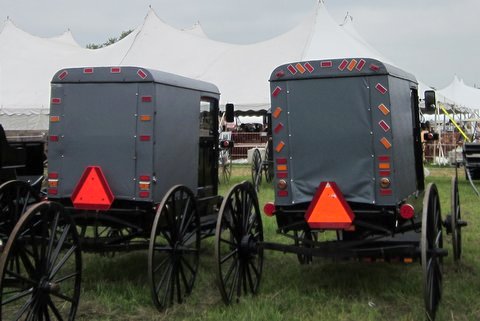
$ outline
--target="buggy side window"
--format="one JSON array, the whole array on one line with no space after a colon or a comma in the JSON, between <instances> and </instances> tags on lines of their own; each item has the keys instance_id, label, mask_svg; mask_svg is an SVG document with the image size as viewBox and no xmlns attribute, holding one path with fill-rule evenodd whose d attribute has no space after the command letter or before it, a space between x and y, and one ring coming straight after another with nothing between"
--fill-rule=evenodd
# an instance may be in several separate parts
<instances>
[{"instance_id":1,"label":"buggy side window","mask_svg":"<svg viewBox=\"0 0 480 321\"><path fill-rule=\"evenodd\" d=\"M200 116L199 114L200 120L200 137L204 137L211 136L213 133L213 123L214 105L212 101L208 101L202 100L200 103Z\"/></svg>"},{"instance_id":2,"label":"buggy side window","mask_svg":"<svg viewBox=\"0 0 480 321\"><path fill-rule=\"evenodd\" d=\"M218 153L218 100L214 99L214 98L202 97L200 102L199 127L199 147L198 188L199 186L198 195L200 197L204 197L216 195L217 191L216 185L217 187Z\"/></svg>"}]
</instances>

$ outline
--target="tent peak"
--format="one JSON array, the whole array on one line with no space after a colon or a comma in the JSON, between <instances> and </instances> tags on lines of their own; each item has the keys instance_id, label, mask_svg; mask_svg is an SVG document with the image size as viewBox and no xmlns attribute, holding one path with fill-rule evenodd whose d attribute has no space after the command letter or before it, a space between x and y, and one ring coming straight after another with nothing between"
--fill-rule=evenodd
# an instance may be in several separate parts
<instances>
[{"instance_id":1,"label":"tent peak","mask_svg":"<svg viewBox=\"0 0 480 321\"><path fill-rule=\"evenodd\" d=\"M353 17L348 11L347 11L342 24L339 25L342 26L342 27L350 23L353 23L354 18Z\"/></svg>"}]
</instances>

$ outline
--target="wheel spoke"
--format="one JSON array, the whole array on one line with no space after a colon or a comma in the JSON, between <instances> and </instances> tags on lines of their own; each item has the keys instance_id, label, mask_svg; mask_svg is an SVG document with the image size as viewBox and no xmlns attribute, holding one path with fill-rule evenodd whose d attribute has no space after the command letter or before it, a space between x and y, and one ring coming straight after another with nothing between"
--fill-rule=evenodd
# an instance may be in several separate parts
<instances>
[{"instance_id":1,"label":"wheel spoke","mask_svg":"<svg viewBox=\"0 0 480 321\"><path fill-rule=\"evenodd\" d=\"M50 273L50 278L53 278L64 265L74 252L77 248L76 244L75 246L74 244L66 253L63 257L58 263L52 270Z\"/></svg>"},{"instance_id":2,"label":"wheel spoke","mask_svg":"<svg viewBox=\"0 0 480 321\"><path fill-rule=\"evenodd\" d=\"M48 297L48 301L47 303L50 308L57 319L59 321L63 321L63 317L61 315L59 311L53 302L50 297Z\"/></svg>"},{"instance_id":3,"label":"wheel spoke","mask_svg":"<svg viewBox=\"0 0 480 321\"><path fill-rule=\"evenodd\" d=\"M155 273L159 271L161 267L165 265L165 263L166 263L172 259L170 258L172 257L168 256L164 258L157 266L153 271Z\"/></svg>"},{"instance_id":4,"label":"wheel spoke","mask_svg":"<svg viewBox=\"0 0 480 321\"><path fill-rule=\"evenodd\" d=\"M30 297L29 300L24 303L22 307L18 310L13 319L14 320L20 320L20 317L23 316L28 309L31 305L33 301L33 297ZM31 312L31 309L30 310Z\"/></svg>"},{"instance_id":5,"label":"wheel spoke","mask_svg":"<svg viewBox=\"0 0 480 321\"><path fill-rule=\"evenodd\" d=\"M220 263L221 264L225 263L228 260L235 256L238 252L238 251L235 247L235 249L225 256L221 258Z\"/></svg>"},{"instance_id":6,"label":"wheel spoke","mask_svg":"<svg viewBox=\"0 0 480 321\"><path fill-rule=\"evenodd\" d=\"M15 295L2 300L2 306L18 300L33 293L33 288L30 288L25 290Z\"/></svg>"}]
</instances>

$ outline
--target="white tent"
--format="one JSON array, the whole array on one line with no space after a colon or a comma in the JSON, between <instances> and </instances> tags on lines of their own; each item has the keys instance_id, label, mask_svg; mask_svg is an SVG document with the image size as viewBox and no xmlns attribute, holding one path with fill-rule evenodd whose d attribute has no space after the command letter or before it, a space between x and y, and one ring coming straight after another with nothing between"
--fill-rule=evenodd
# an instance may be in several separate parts
<instances>
[{"instance_id":1,"label":"white tent","mask_svg":"<svg viewBox=\"0 0 480 321\"><path fill-rule=\"evenodd\" d=\"M310 59L326 59L348 57L367 57L389 62L364 41L349 23L339 26L328 13L322 0L320 0L312 14L290 31L269 40L247 45L240 45L215 41L208 38L199 24L188 30L178 30L165 23L150 9L142 25L137 28L129 35L117 43L101 49L91 50L79 47L69 32L55 38L41 38L33 36L18 28L8 19L0 33L0 121L6 129L44 130L48 128L50 81L54 73L60 69L68 67L114 65L136 65L169 72L214 83L218 86L221 92L221 105L231 101L240 110L250 110L267 109L269 105L269 86L268 81L271 71L277 66L285 63Z\"/></svg>"},{"instance_id":2,"label":"white tent","mask_svg":"<svg viewBox=\"0 0 480 321\"><path fill-rule=\"evenodd\" d=\"M450 84L446 87L442 89L437 91L437 92L445 97L445 102L454 104L458 107L464 107L470 109L480 109L480 89L475 88L468 86L460 79L455 75L454 78Z\"/></svg>"}]
</instances>

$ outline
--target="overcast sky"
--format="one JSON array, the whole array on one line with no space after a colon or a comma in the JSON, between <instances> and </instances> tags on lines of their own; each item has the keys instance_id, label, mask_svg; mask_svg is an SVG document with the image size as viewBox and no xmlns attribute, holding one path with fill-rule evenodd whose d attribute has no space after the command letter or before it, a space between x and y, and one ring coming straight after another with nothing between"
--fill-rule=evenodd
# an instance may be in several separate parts
<instances>
[{"instance_id":1,"label":"overcast sky","mask_svg":"<svg viewBox=\"0 0 480 321\"><path fill-rule=\"evenodd\" d=\"M135 28L142 23L150 4L161 19L177 28L189 28L198 20L210 38L217 40L238 43L252 43L270 38L289 30L309 15L318 0L80 0L0 0L0 16L5 20L7 16L20 28L34 35L45 37L59 35L69 28L79 44L101 43L112 37L117 37L122 31ZM449 84L455 74L464 80L467 85L480 87L480 0L326 0L326 6L332 17L340 24L347 11L354 17L354 26L365 39L381 53L402 68L415 74L417 78L436 88L443 88Z\"/></svg>"}]
</instances>

